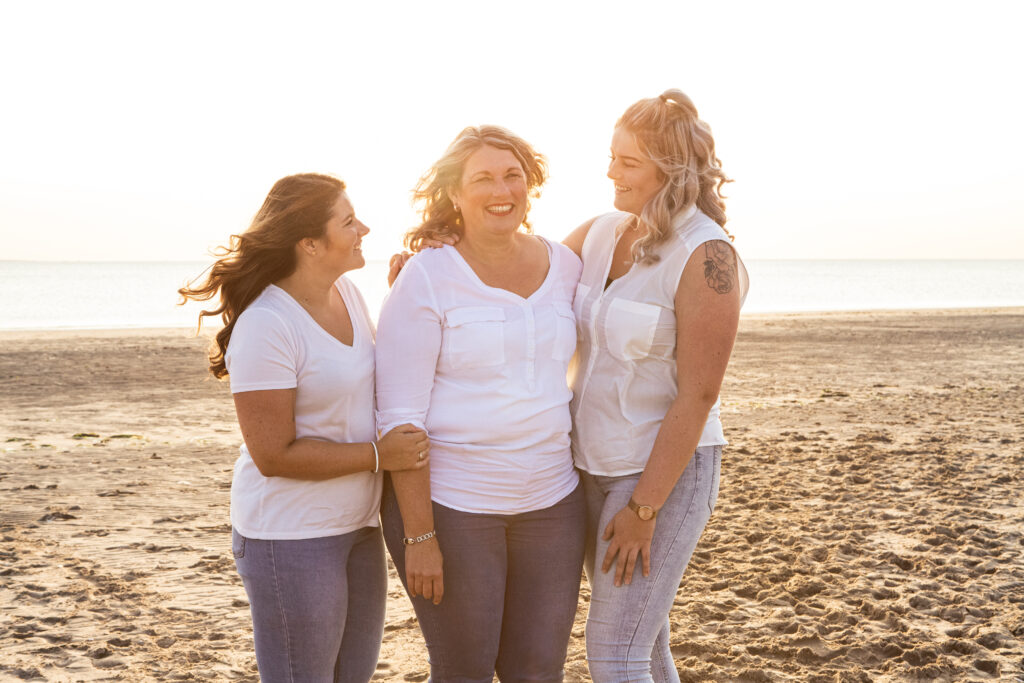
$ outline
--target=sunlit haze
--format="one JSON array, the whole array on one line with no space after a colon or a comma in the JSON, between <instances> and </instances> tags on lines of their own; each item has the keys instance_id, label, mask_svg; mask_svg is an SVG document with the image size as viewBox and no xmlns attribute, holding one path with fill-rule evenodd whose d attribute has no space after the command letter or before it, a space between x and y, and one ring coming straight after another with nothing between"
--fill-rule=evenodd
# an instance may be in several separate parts
<instances>
[{"instance_id":1,"label":"sunlit haze","mask_svg":"<svg viewBox=\"0 0 1024 683\"><path fill-rule=\"evenodd\" d=\"M328 171L345 179L356 212L372 230L363 247L369 258L383 258L400 247L401 234L416 222L409 191L462 127L483 123L503 124L528 140L549 158L551 177L530 217L537 232L559 239L585 219L611 209L612 187L605 174L613 123L628 104L675 86L689 94L713 129L725 171L736 181L727 187L729 228L746 258L1024 258L1024 140L1020 86L1022 5L1014 2L666 3L459 2L321 3L9 3L0 12L0 57L4 65L0 116L0 260L198 260L246 225L275 179L297 171Z\"/></svg>"}]
</instances>

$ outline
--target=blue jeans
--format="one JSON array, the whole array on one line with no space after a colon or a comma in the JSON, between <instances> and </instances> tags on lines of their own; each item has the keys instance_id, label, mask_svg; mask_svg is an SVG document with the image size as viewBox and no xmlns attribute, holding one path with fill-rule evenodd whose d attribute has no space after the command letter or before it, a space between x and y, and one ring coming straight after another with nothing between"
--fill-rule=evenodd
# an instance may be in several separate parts
<instances>
[{"instance_id":1,"label":"blue jeans","mask_svg":"<svg viewBox=\"0 0 1024 683\"><path fill-rule=\"evenodd\" d=\"M432 683L491 683L495 672L503 683L522 681L561 681L568 643L577 608L584 548L585 508L581 486L550 508L511 515L466 513L433 503L434 522L443 558L444 597L438 606L420 597L411 599L429 652ZM400 577L405 584L403 524L390 479L386 476L381 510L384 536Z\"/></svg>"},{"instance_id":2,"label":"blue jeans","mask_svg":"<svg viewBox=\"0 0 1024 683\"><path fill-rule=\"evenodd\" d=\"M615 477L595 476L581 471L588 507L587 551L585 565L592 592L586 630L587 657L592 680L596 683L615 683L641 681L678 682L679 678L670 649L670 612L685 569L710 516L718 496L721 455L721 446L699 447L664 505L658 512L651 548L650 573L645 579L638 560L631 585L614 586L612 569L605 573L598 570L610 543L602 539L604 530L616 513L626 506L640 477L640 473Z\"/></svg>"},{"instance_id":3,"label":"blue jeans","mask_svg":"<svg viewBox=\"0 0 1024 683\"><path fill-rule=\"evenodd\" d=\"M264 540L247 538L232 529L232 545L236 564L250 602L257 662L262 682L305 682L366 683L375 672L384 626L387 582L386 562L380 530L375 527L366 527L343 535L297 540Z\"/></svg>"}]
</instances>

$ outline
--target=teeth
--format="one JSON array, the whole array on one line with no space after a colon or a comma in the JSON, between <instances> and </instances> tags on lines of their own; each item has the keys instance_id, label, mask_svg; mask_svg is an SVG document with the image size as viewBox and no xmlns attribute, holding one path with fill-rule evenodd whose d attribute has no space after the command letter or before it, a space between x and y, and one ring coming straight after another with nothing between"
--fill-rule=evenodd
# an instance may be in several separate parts
<instances>
[{"instance_id":1,"label":"teeth","mask_svg":"<svg viewBox=\"0 0 1024 683\"><path fill-rule=\"evenodd\" d=\"M512 204L503 204L499 205L493 205L486 207L488 212L496 214L504 214L508 213L512 210L513 206Z\"/></svg>"},{"instance_id":2,"label":"teeth","mask_svg":"<svg viewBox=\"0 0 1024 683\"><path fill-rule=\"evenodd\" d=\"M621 192L625 192L630 190L630 188L615 184L615 190Z\"/></svg>"}]
</instances>

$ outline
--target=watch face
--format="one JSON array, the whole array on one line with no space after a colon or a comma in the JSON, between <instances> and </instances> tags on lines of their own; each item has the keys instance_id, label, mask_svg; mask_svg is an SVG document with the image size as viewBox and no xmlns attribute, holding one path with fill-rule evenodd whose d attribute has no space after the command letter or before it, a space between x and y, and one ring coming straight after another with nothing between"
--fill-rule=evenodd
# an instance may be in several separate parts
<instances>
[{"instance_id":1,"label":"watch face","mask_svg":"<svg viewBox=\"0 0 1024 683\"><path fill-rule=\"evenodd\" d=\"M649 506L639 506L637 512L638 515L641 520L648 521L653 518L654 510Z\"/></svg>"}]
</instances>

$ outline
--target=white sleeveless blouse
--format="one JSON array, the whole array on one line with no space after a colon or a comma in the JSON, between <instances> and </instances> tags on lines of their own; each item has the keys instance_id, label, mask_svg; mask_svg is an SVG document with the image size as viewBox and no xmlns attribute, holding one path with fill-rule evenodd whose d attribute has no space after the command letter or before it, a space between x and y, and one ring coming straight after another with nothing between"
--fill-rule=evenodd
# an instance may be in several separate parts
<instances>
[{"instance_id":1,"label":"white sleeveless blouse","mask_svg":"<svg viewBox=\"0 0 1024 683\"><path fill-rule=\"evenodd\" d=\"M652 264L637 264L605 288L620 227L630 214L619 212L599 216L591 226L582 249L583 270L573 306L577 322L578 350L569 369L569 380L573 390L571 445L576 466L592 474L612 477L643 471L664 418L677 394L675 294L684 268L696 248L710 240L730 241L724 230L705 214L693 207L676 219L672 235L655 250L661 260ZM719 399L710 411L698 446L726 445L719 415ZM737 253L741 302L749 288L747 271Z\"/></svg>"}]
</instances>

